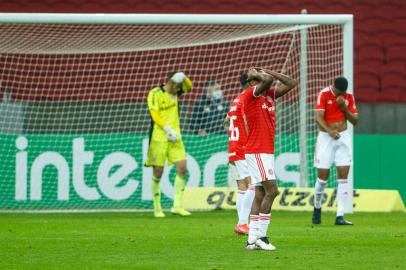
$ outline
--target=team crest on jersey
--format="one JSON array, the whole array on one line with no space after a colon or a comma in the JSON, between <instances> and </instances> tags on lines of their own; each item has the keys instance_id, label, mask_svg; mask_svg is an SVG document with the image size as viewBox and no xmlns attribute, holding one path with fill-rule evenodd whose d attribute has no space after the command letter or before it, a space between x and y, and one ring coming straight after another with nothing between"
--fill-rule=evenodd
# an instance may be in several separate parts
<instances>
[{"instance_id":1,"label":"team crest on jersey","mask_svg":"<svg viewBox=\"0 0 406 270\"><path fill-rule=\"evenodd\" d=\"M274 174L272 169L270 168L268 172L269 172L270 175L273 175Z\"/></svg>"},{"instance_id":2,"label":"team crest on jersey","mask_svg":"<svg viewBox=\"0 0 406 270\"><path fill-rule=\"evenodd\" d=\"M274 106L268 106L267 104L263 103L262 108L268 110L269 112L273 112L275 110Z\"/></svg>"}]
</instances>

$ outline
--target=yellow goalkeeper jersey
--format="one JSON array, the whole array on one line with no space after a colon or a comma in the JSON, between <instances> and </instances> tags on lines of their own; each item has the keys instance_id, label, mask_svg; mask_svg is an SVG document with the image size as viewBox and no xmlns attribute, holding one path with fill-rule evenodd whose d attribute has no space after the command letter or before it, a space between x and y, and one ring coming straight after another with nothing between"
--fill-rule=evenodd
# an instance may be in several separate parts
<instances>
[{"instance_id":1,"label":"yellow goalkeeper jersey","mask_svg":"<svg viewBox=\"0 0 406 270\"><path fill-rule=\"evenodd\" d=\"M163 89L163 86L159 86L152 89L148 94L147 101L149 110L154 110L158 112L160 117L166 125L168 125L180 135L180 124L179 120L178 99L178 95L174 95L170 94ZM167 141L167 136L165 132L162 127L157 124L151 119L152 126L150 132L150 140L161 141Z\"/></svg>"}]
</instances>

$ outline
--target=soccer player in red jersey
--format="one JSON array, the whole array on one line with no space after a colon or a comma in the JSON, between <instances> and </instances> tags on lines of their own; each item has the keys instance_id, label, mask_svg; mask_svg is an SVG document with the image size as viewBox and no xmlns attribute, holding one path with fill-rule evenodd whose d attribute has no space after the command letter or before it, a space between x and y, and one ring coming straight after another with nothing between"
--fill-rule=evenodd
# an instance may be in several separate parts
<instances>
[{"instance_id":1,"label":"soccer player in red jersey","mask_svg":"<svg viewBox=\"0 0 406 270\"><path fill-rule=\"evenodd\" d=\"M269 241L267 234L268 226L270 222L271 210L273 202L276 197L279 193L274 170L274 147L275 125L275 105L276 99L284 95L294 88L297 84L296 80L282 74L267 69L251 68L247 71L247 81L250 85L241 96L243 103L245 116L248 127L248 135L245 150L245 156L248 166L252 183L255 184L255 196L251 211L249 232L246 250L260 249L272 251L276 249ZM275 87L271 87L275 79L279 81Z\"/></svg>"},{"instance_id":2,"label":"soccer player in red jersey","mask_svg":"<svg viewBox=\"0 0 406 270\"><path fill-rule=\"evenodd\" d=\"M346 92L348 85L347 79L343 77L338 77L334 79L334 84L323 89L318 94L315 108L316 112L316 122L320 130L317 139L315 150L315 165L318 171L318 177L315 184L314 207L312 224L321 224L321 203L324 190L329 174L331 165L335 163L337 170L337 179L338 184L337 191L337 213L335 223L337 225L352 225L352 223L344 219L344 206L351 191L351 187L347 180L350 167L352 164L352 145L350 135L347 129L347 120L356 125L358 121L358 113L353 95Z\"/></svg>"},{"instance_id":3,"label":"soccer player in red jersey","mask_svg":"<svg viewBox=\"0 0 406 270\"><path fill-rule=\"evenodd\" d=\"M238 222L234 229L235 232L239 234L248 234L249 231L248 220L252 204L255 194L255 186L250 184L251 182L250 176L245 158L245 146L247 139L246 125L245 123L243 105L239 94L233 101L224 122L225 126L228 130L228 145L229 167L229 174L232 180L236 180L237 186L237 196L236 203L238 218ZM243 89L249 87L249 83L247 83L247 77L245 73L240 79Z\"/></svg>"}]
</instances>

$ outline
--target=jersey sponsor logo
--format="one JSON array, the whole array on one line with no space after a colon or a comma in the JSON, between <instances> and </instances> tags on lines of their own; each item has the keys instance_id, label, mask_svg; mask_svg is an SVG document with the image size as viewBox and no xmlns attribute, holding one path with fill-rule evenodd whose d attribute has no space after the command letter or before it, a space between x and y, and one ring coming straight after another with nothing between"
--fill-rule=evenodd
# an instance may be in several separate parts
<instances>
[{"instance_id":1,"label":"jersey sponsor logo","mask_svg":"<svg viewBox=\"0 0 406 270\"><path fill-rule=\"evenodd\" d=\"M275 110L274 106L268 106L267 104L263 103L262 108L268 110L270 112L276 111Z\"/></svg>"},{"instance_id":2,"label":"jersey sponsor logo","mask_svg":"<svg viewBox=\"0 0 406 270\"><path fill-rule=\"evenodd\" d=\"M236 156L236 152L232 152L228 154L229 157Z\"/></svg>"},{"instance_id":3,"label":"jersey sponsor logo","mask_svg":"<svg viewBox=\"0 0 406 270\"><path fill-rule=\"evenodd\" d=\"M334 101L330 100L326 103L328 104L332 104L333 102Z\"/></svg>"}]
</instances>

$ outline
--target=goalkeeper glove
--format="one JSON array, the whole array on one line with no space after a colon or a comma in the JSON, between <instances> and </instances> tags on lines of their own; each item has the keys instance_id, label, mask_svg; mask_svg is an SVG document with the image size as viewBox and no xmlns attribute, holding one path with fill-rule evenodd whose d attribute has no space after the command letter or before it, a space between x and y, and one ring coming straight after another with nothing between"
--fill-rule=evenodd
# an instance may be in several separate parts
<instances>
[{"instance_id":1,"label":"goalkeeper glove","mask_svg":"<svg viewBox=\"0 0 406 270\"><path fill-rule=\"evenodd\" d=\"M167 140L173 143L177 142L178 138L178 134L168 125L167 125L162 129L166 132L167 136Z\"/></svg>"},{"instance_id":2,"label":"goalkeeper glove","mask_svg":"<svg viewBox=\"0 0 406 270\"><path fill-rule=\"evenodd\" d=\"M178 72L174 74L171 79L173 82L178 83L176 84L182 83L185 78L185 74L182 72Z\"/></svg>"}]
</instances>

